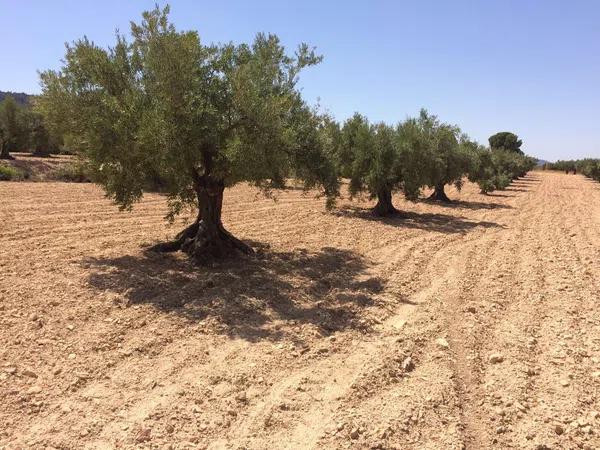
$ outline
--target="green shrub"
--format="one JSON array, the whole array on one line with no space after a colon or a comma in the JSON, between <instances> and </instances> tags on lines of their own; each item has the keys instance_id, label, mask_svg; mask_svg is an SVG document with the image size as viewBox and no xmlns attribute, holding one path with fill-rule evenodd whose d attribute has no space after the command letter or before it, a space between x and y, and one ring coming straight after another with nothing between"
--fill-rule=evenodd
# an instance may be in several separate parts
<instances>
[{"instance_id":1,"label":"green shrub","mask_svg":"<svg viewBox=\"0 0 600 450\"><path fill-rule=\"evenodd\" d=\"M482 179L477 181L477 183L480 189L482 194L486 194L495 190L496 189L496 185L495 185L493 180L489 179Z\"/></svg>"},{"instance_id":2,"label":"green shrub","mask_svg":"<svg viewBox=\"0 0 600 450\"><path fill-rule=\"evenodd\" d=\"M9 166L0 165L0 181L20 181L28 178L27 174L21 170L13 167Z\"/></svg>"},{"instance_id":3,"label":"green shrub","mask_svg":"<svg viewBox=\"0 0 600 450\"><path fill-rule=\"evenodd\" d=\"M498 175L497 175L494 182L496 189L500 190L504 190L510 185L512 180L510 175L506 173L502 173Z\"/></svg>"}]
</instances>

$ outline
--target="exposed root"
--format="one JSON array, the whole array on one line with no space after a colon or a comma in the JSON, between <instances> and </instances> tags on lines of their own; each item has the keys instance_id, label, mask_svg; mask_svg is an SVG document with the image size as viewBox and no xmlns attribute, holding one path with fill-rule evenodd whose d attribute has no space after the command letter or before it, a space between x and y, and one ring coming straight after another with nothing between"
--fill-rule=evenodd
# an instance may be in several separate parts
<instances>
[{"instance_id":1,"label":"exposed root","mask_svg":"<svg viewBox=\"0 0 600 450\"><path fill-rule=\"evenodd\" d=\"M191 239L186 239L182 245L181 250L188 254L196 262L202 264L227 257L237 256L238 253L249 254L253 254L254 250L249 246L240 240L236 238L230 233L220 224L216 227L203 221L199 221L197 234Z\"/></svg>"},{"instance_id":2,"label":"exposed root","mask_svg":"<svg viewBox=\"0 0 600 450\"><path fill-rule=\"evenodd\" d=\"M373 215L380 217L382 217L397 214L400 212L393 206L392 199L392 194L391 190L383 190L378 193L377 197L378 201L372 211Z\"/></svg>"},{"instance_id":3,"label":"exposed root","mask_svg":"<svg viewBox=\"0 0 600 450\"><path fill-rule=\"evenodd\" d=\"M386 205L378 202L374 208L372 210L373 215L378 217L382 217L399 214L401 212L392 205Z\"/></svg>"},{"instance_id":4,"label":"exposed root","mask_svg":"<svg viewBox=\"0 0 600 450\"><path fill-rule=\"evenodd\" d=\"M443 187L436 187L434 191L429 197L428 199L434 201L439 201L447 203L451 203L451 199L447 196Z\"/></svg>"},{"instance_id":5,"label":"exposed root","mask_svg":"<svg viewBox=\"0 0 600 450\"><path fill-rule=\"evenodd\" d=\"M149 248L150 251L165 253L178 251L182 249L182 247L186 240L193 239L196 235L198 231L199 222L197 221L192 224L177 234L174 240L162 243L157 244Z\"/></svg>"},{"instance_id":6,"label":"exposed root","mask_svg":"<svg viewBox=\"0 0 600 450\"><path fill-rule=\"evenodd\" d=\"M254 254L254 250L248 245L234 236L221 225L209 225L205 222L201 220L195 222L179 233L174 240L167 242L157 244L149 248L150 251L163 253L181 251L185 252L198 263L204 263L234 255L240 252L247 255Z\"/></svg>"}]
</instances>

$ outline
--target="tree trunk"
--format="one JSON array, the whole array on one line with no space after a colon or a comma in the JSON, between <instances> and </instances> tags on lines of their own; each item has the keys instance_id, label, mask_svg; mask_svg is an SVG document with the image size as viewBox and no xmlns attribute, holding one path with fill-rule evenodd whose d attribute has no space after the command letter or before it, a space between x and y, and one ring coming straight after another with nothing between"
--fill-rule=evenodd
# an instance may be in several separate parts
<instances>
[{"instance_id":1,"label":"tree trunk","mask_svg":"<svg viewBox=\"0 0 600 450\"><path fill-rule=\"evenodd\" d=\"M252 248L235 237L224 228L221 219L224 185L222 181L211 180L207 177L202 177L196 185L199 212L196 221L177 235L174 241L159 244L153 247L152 250L162 252L171 252L181 250L188 254L197 262L202 264L233 255L239 252L250 254L254 253Z\"/></svg>"},{"instance_id":2,"label":"tree trunk","mask_svg":"<svg viewBox=\"0 0 600 450\"><path fill-rule=\"evenodd\" d=\"M10 160L14 159L9 153L8 149L9 147L7 142L2 142L2 144L0 144L0 159L3 159Z\"/></svg>"},{"instance_id":3,"label":"tree trunk","mask_svg":"<svg viewBox=\"0 0 600 450\"><path fill-rule=\"evenodd\" d=\"M387 189L382 189L377 194L377 203L373 209L373 214L377 216L385 216L398 213L398 210L393 206L392 201L392 194L391 190Z\"/></svg>"},{"instance_id":4,"label":"tree trunk","mask_svg":"<svg viewBox=\"0 0 600 450\"><path fill-rule=\"evenodd\" d=\"M438 184L437 186L436 184L434 191L430 196L429 198L430 200L446 202L451 202L451 201L447 196L444 189L446 185L442 184Z\"/></svg>"}]
</instances>

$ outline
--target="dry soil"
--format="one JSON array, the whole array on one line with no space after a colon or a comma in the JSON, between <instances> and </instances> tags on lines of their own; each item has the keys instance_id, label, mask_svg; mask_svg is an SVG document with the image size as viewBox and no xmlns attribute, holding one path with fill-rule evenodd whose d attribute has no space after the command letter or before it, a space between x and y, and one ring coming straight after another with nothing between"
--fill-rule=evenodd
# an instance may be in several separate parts
<instances>
[{"instance_id":1,"label":"dry soil","mask_svg":"<svg viewBox=\"0 0 600 450\"><path fill-rule=\"evenodd\" d=\"M91 184L0 182L0 449L142 448L179 449L508 449L600 449L600 185L579 176L534 171L504 191L485 196L469 183L460 194L449 188L452 206L394 199L403 216L376 221L368 212L369 201L342 201L333 212L326 212L322 201L293 188L279 194L274 202L245 185L226 191L224 219L229 230L258 249L257 256L201 269L192 266L184 256L147 254L144 247L174 235L185 224L164 225L165 201L160 195L149 195L131 212L120 212Z\"/></svg>"}]
</instances>

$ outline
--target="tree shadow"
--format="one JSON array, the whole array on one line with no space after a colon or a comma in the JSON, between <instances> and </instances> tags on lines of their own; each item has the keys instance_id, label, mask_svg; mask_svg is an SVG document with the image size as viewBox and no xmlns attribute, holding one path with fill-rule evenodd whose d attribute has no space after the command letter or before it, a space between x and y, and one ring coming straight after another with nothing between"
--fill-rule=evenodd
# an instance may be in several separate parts
<instances>
[{"instance_id":1,"label":"tree shadow","mask_svg":"<svg viewBox=\"0 0 600 450\"><path fill-rule=\"evenodd\" d=\"M512 195L502 194L497 191L493 191L495 192L490 192L486 194L481 194L484 195L485 195L489 197L508 198L511 198L516 197Z\"/></svg>"},{"instance_id":2,"label":"tree shadow","mask_svg":"<svg viewBox=\"0 0 600 450\"><path fill-rule=\"evenodd\" d=\"M515 185L511 184L510 186L504 189L505 191L518 192L529 192L529 189L527 189L519 187L519 185ZM524 184L523 186L525 186Z\"/></svg>"},{"instance_id":3,"label":"tree shadow","mask_svg":"<svg viewBox=\"0 0 600 450\"><path fill-rule=\"evenodd\" d=\"M368 209L355 206L345 206L334 211L333 214L342 217L348 217L357 218L363 220L372 221L398 227L419 229L449 234L452 233L465 233L478 227L489 228L505 228L496 222L478 221L471 221L452 215L428 213L419 213L403 211L397 214L386 217L373 216L371 209Z\"/></svg>"},{"instance_id":4,"label":"tree shadow","mask_svg":"<svg viewBox=\"0 0 600 450\"><path fill-rule=\"evenodd\" d=\"M217 333L252 341L290 339L301 346L302 334L293 330L310 323L323 336L339 330L351 328L369 331L370 326L364 319L364 309L375 304L374 296L383 290L384 285L381 279L366 274L369 265L365 259L350 251L326 247L315 253L302 249L291 252L273 252L260 243L250 242L258 250L255 256L227 260L210 267L196 267L182 254L157 254L149 252L138 256L125 256L114 258L94 258L83 261L91 272L88 279L89 285L101 291L111 291L120 295L126 304L148 304L161 312L177 314L192 322L208 321ZM281 326L281 321L291 325Z\"/></svg>"},{"instance_id":5,"label":"tree shadow","mask_svg":"<svg viewBox=\"0 0 600 450\"><path fill-rule=\"evenodd\" d=\"M444 208L457 209L477 210L484 209L490 210L499 209L514 209L512 206L499 203L490 203L473 201L453 200L449 202L437 202L432 200L426 199L420 199L419 202L442 207Z\"/></svg>"},{"instance_id":6,"label":"tree shadow","mask_svg":"<svg viewBox=\"0 0 600 450\"><path fill-rule=\"evenodd\" d=\"M582 177L584 181L589 183L596 184L600 183L600 181L595 180L595 179L583 176L584 177Z\"/></svg>"},{"instance_id":7,"label":"tree shadow","mask_svg":"<svg viewBox=\"0 0 600 450\"><path fill-rule=\"evenodd\" d=\"M542 181L540 177L536 177L527 175L523 177L519 177L517 180L513 180L518 182L533 183L539 183Z\"/></svg>"}]
</instances>

